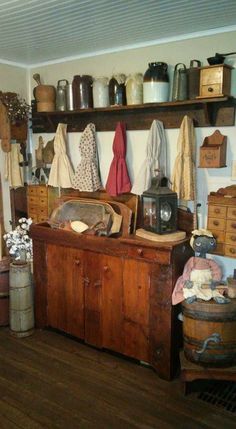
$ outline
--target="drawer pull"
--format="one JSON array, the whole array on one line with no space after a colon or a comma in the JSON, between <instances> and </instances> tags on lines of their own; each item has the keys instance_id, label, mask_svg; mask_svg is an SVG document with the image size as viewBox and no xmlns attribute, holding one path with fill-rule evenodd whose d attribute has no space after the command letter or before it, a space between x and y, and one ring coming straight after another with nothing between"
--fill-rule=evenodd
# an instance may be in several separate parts
<instances>
[{"instance_id":1,"label":"drawer pull","mask_svg":"<svg viewBox=\"0 0 236 429\"><path fill-rule=\"evenodd\" d=\"M232 236L230 237L231 241L236 241L236 236Z\"/></svg>"},{"instance_id":2,"label":"drawer pull","mask_svg":"<svg viewBox=\"0 0 236 429\"><path fill-rule=\"evenodd\" d=\"M230 250L230 253L235 254L236 252L236 250L233 248L228 249Z\"/></svg>"},{"instance_id":3,"label":"drawer pull","mask_svg":"<svg viewBox=\"0 0 236 429\"><path fill-rule=\"evenodd\" d=\"M236 223L231 223L231 227L235 229L236 229Z\"/></svg>"},{"instance_id":4,"label":"drawer pull","mask_svg":"<svg viewBox=\"0 0 236 429\"><path fill-rule=\"evenodd\" d=\"M215 220L213 221L213 225L218 226L219 225L219 221Z\"/></svg>"},{"instance_id":5,"label":"drawer pull","mask_svg":"<svg viewBox=\"0 0 236 429\"><path fill-rule=\"evenodd\" d=\"M211 87L209 87L208 90L208 92L213 92L215 90Z\"/></svg>"},{"instance_id":6,"label":"drawer pull","mask_svg":"<svg viewBox=\"0 0 236 429\"><path fill-rule=\"evenodd\" d=\"M236 216L236 210L233 210L232 213L232 215Z\"/></svg>"},{"instance_id":7,"label":"drawer pull","mask_svg":"<svg viewBox=\"0 0 236 429\"><path fill-rule=\"evenodd\" d=\"M137 252L139 256L142 256L143 254L143 249L138 249Z\"/></svg>"},{"instance_id":8,"label":"drawer pull","mask_svg":"<svg viewBox=\"0 0 236 429\"><path fill-rule=\"evenodd\" d=\"M220 213L220 209L218 208L217 207L214 211L214 213L219 214Z\"/></svg>"},{"instance_id":9,"label":"drawer pull","mask_svg":"<svg viewBox=\"0 0 236 429\"><path fill-rule=\"evenodd\" d=\"M108 266L104 266L103 269L104 272L108 272L109 271L109 267Z\"/></svg>"},{"instance_id":10,"label":"drawer pull","mask_svg":"<svg viewBox=\"0 0 236 429\"><path fill-rule=\"evenodd\" d=\"M80 265L80 261L81 260L77 259L76 258L75 263L77 266Z\"/></svg>"}]
</instances>

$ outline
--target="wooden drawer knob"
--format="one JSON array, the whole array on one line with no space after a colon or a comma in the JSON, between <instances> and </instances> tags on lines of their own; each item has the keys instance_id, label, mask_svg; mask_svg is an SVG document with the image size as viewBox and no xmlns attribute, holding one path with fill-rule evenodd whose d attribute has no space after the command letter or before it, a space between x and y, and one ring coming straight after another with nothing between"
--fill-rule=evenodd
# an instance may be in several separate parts
<instances>
[{"instance_id":1,"label":"wooden drawer knob","mask_svg":"<svg viewBox=\"0 0 236 429\"><path fill-rule=\"evenodd\" d=\"M81 260L77 259L76 258L75 263L77 266L80 265L80 261Z\"/></svg>"},{"instance_id":2,"label":"wooden drawer knob","mask_svg":"<svg viewBox=\"0 0 236 429\"><path fill-rule=\"evenodd\" d=\"M209 87L208 90L208 92L213 92L215 90L211 87Z\"/></svg>"},{"instance_id":3,"label":"wooden drawer knob","mask_svg":"<svg viewBox=\"0 0 236 429\"><path fill-rule=\"evenodd\" d=\"M236 210L233 210L232 213L235 217L236 215Z\"/></svg>"},{"instance_id":4,"label":"wooden drawer knob","mask_svg":"<svg viewBox=\"0 0 236 429\"><path fill-rule=\"evenodd\" d=\"M215 220L213 221L213 225L218 226L219 225L219 221Z\"/></svg>"},{"instance_id":5,"label":"wooden drawer knob","mask_svg":"<svg viewBox=\"0 0 236 429\"><path fill-rule=\"evenodd\" d=\"M230 250L230 253L235 254L236 253L236 249L232 248L228 249Z\"/></svg>"},{"instance_id":6,"label":"wooden drawer knob","mask_svg":"<svg viewBox=\"0 0 236 429\"><path fill-rule=\"evenodd\" d=\"M231 241L236 241L236 236L234 235L232 236L230 236Z\"/></svg>"},{"instance_id":7,"label":"wooden drawer knob","mask_svg":"<svg viewBox=\"0 0 236 429\"><path fill-rule=\"evenodd\" d=\"M231 226L232 228L236 229L236 223L232 223Z\"/></svg>"},{"instance_id":8,"label":"wooden drawer knob","mask_svg":"<svg viewBox=\"0 0 236 429\"><path fill-rule=\"evenodd\" d=\"M137 251L138 255L141 256L143 255L143 249L139 248Z\"/></svg>"},{"instance_id":9,"label":"wooden drawer knob","mask_svg":"<svg viewBox=\"0 0 236 429\"><path fill-rule=\"evenodd\" d=\"M108 266L104 266L103 269L104 272L108 272L109 271L109 267Z\"/></svg>"},{"instance_id":10,"label":"wooden drawer knob","mask_svg":"<svg viewBox=\"0 0 236 429\"><path fill-rule=\"evenodd\" d=\"M219 208L215 208L217 209L214 209L214 213L219 214L220 213L220 209Z\"/></svg>"}]
</instances>

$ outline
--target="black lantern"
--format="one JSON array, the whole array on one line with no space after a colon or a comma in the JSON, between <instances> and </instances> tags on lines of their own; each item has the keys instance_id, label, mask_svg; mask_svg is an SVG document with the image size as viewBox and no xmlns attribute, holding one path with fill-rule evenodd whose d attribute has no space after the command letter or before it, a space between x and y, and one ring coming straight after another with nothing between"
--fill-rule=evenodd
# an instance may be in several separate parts
<instances>
[{"instance_id":1,"label":"black lantern","mask_svg":"<svg viewBox=\"0 0 236 429\"><path fill-rule=\"evenodd\" d=\"M168 188L168 180L165 176L161 179L154 177L151 183L151 187L143 193L141 197L142 211L142 227L146 230L148 230L158 234L166 234L171 233L177 230L177 193Z\"/></svg>"}]
</instances>

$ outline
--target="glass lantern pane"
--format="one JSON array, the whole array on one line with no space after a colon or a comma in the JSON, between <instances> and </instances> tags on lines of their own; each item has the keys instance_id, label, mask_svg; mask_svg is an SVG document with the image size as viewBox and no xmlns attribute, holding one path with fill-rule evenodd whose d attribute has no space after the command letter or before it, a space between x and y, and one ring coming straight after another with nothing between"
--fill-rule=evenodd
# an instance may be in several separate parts
<instances>
[{"instance_id":1,"label":"glass lantern pane","mask_svg":"<svg viewBox=\"0 0 236 429\"><path fill-rule=\"evenodd\" d=\"M151 227L155 228L156 226L157 221L156 212L156 202L155 198L145 197L143 197L143 217L144 227Z\"/></svg>"}]
</instances>

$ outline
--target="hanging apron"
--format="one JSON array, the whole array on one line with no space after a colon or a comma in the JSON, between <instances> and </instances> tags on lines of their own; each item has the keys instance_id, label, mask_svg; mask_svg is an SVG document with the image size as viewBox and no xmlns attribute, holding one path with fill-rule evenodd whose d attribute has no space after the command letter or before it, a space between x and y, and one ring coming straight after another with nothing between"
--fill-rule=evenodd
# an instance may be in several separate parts
<instances>
[{"instance_id":1,"label":"hanging apron","mask_svg":"<svg viewBox=\"0 0 236 429\"><path fill-rule=\"evenodd\" d=\"M119 122L116 127L115 135L113 143L113 150L114 156L110 168L106 185L106 190L108 194L112 196L116 196L125 193L130 192L131 188L131 184L126 163L125 159L126 155L126 131L124 123Z\"/></svg>"},{"instance_id":2,"label":"hanging apron","mask_svg":"<svg viewBox=\"0 0 236 429\"><path fill-rule=\"evenodd\" d=\"M158 176L159 174L162 176L166 176L166 159L167 145L164 127L162 122L155 120L152 123L149 133L148 138L146 154L146 157L134 182L131 192L135 194L140 195L150 187L152 178Z\"/></svg>"},{"instance_id":3,"label":"hanging apron","mask_svg":"<svg viewBox=\"0 0 236 429\"><path fill-rule=\"evenodd\" d=\"M57 129L54 141L54 150L55 154L53 160L48 181L48 185L55 187L70 188L72 187L73 170L69 159L66 153L66 140L67 142L66 136L67 124L59 123Z\"/></svg>"},{"instance_id":4,"label":"hanging apron","mask_svg":"<svg viewBox=\"0 0 236 429\"><path fill-rule=\"evenodd\" d=\"M75 174L73 178L72 183L73 188L78 189L85 192L92 192L96 191L101 188L101 182L99 173L98 168L97 151L95 133L95 126L93 123L89 123L82 134L79 144L79 146L81 157L81 161L77 167Z\"/></svg>"}]
</instances>

